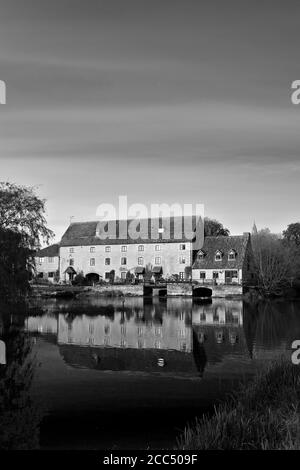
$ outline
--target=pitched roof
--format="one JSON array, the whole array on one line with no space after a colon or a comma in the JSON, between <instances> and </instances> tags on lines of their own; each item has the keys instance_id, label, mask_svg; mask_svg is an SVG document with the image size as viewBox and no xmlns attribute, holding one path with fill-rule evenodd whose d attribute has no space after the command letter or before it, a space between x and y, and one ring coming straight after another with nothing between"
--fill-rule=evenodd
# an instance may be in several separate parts
<instances>
[{"instance_id":1,"label":"pitched roof","mask_svg":"<svg viewBox=\"0 0 300 470\"><path fill-rule=\"evenodd\" d=\"M203 246L201 250L204 254L203 260L197 256L192 269L241 269L245 258L246 250L247 246L250 241L250 233L244 233L243 235L235 236L229 236L205 237ZM231 250L235 250L236 256L234 260L229 260L228 255ZM215 255L217 251L220 251L223 255L221 260L215 260Z\"/></svg>"},{"instance_id":2,"label":"pitched roof","mask_svg":"<svg viewBox=\"0 0 300 470\"><path fill-rule=\"evenodd\" d=\"M133 244L144 243L142 244L157 242L161 243L174 242L191 241L192 238L189 233L185 234L185 227L189 227L189 225L185 225L186 221L190 223L192 228L192 234L195 227L196 220L195 217L171 217L167 219L162 217L160 225L159 219L124 220L120 220L105 222L94 221L86 222L79 222L71 223L62 238L60 245L65 246L107 245L122 244ZM130 228L140 233L139 238L135 239L130 236ZM106 237L107 230L111 227L115 227L112 231L112 236ZM180 229L181 237L177 236L178 229ZM163 227L164 231L160 232L159 227Z\"/></svg>"},{"instance_id":3,"label":"pitched roof","mask_svg":"<svg viewBox=\"0 0 300 470\"><path fill-rule=\"evenodd\" d=\"M38 257L42 258L43 257L54 257L59 256L59 244L55 244L51 245L38 251L35 256Z\"/></svg>"}]
</instances>

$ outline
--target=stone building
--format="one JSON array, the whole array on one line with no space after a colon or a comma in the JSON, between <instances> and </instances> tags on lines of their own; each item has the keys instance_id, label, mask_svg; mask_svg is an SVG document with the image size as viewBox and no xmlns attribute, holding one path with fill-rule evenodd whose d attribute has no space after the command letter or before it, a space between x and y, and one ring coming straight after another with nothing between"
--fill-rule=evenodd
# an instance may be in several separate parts
<instances>
[{"instance_id":1,"label":"stone building","mask_svg":"<svg viewBox=\"0 0 300 470\"><path fill-rule=\"evenodd\" d=\"M129 275L138 279L152 278L157 279L161 277L165 279L176 276L181 279L188 279L191 275L191 268L193 260L193 235L185 230L185 218L171 218L166 220L142 220L137 223L138 238L133 238L129 232L130 220L124 234L124 221L115 221L115 236L105 236L109 222L102 224L96 221L72 223L65 232L60 243L60 279L67 281L72 281L76 274L81 273L90 280L110 280L112 275L115 280L127 280ZM180 222L182 229L178 237Z\"/></svg>"},{"instance_id":2,"label":"stone building","mask_svg":"<svg viewBox=\"0 0 300 470\"><path fill-rule=\"evenodd\" d=\"M246 232L242 235L236 236L229 236L205 237L204 243L202 249L198 251L195 261L192 268L192 277L194 281L205 284L213 284L217 285L232 284L242 285L255 283L255 272L254 259L251 244L251 238L250 233Z\"/></svg>"},{"instance_id":3,"label":"stone building","mask_svg":"<svg viewBox=\"0 0 300 470\"><path fill-rule=\"evenodd\" d=\"M58 280L59 276L59 244L54 244L41 250L36 253L35 260L37 274L39 278L46 279L51 282Z\"/></svg>"}]
</instances>

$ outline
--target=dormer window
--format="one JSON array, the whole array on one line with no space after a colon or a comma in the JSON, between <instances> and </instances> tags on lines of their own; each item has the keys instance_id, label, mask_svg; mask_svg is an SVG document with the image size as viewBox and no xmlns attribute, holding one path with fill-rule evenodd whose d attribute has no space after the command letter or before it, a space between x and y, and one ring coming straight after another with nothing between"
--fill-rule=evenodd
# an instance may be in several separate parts
<instances>
[{"instance_id":1,"label":"dormer window","mask_svg":"<svg viewBox=\"0 0 300 470\"><path fill-rule=\"evenodd\" d=\"M199 260L203 260L205 256L205 253L201 250L199 251L197 256Z\"/></svg>"},{"instance_id":2,"label":"dormer window","mask_svg":"<svg viewBox=\"0 0 300 470\"><path fill-rule=\"evenodd\" d=\"M229 251L228 256L228 260L235 260L236 258L236 251L232 249L232 250Z\"/></svg>"},{"instance_id":3,"label":"dormer window","mask_svg":"<svg viewBox=\"0 0 300 470\"><path fill-rule=\"evenodd\" d=\"M215 254L215 261L220 261L222 260L222 256L223 256L222 252L218 250Z\"/></svg>"}]
</instances>

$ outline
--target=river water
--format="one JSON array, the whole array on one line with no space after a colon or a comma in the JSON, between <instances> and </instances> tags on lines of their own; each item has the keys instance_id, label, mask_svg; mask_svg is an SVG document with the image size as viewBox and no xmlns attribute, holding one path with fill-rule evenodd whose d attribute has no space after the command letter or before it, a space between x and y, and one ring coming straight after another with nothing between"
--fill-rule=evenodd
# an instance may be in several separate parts
<instances>
[{"instance_id":1,"label":"river water","mask_svg":"<svg viewBox=\"0 0 300 470\"><path fill-rule=\"evenodd\" d=\"M43 301L34 305L19 326L31 335L34 345L33 350L38 363L33 385L33 393L44 405L47 411L41 430L41 448L75 449L170 449L175 445L177 437L188 422L193 422L195 417L211 411L214 405L276 357L284 355L290 357L292 340L300 339L300 302L272 301L251 304L240 300L214 299L208 304L182 298L149 300L140 298L112 299L93 299L65 301Z\"/></svg>"}]
</instances>

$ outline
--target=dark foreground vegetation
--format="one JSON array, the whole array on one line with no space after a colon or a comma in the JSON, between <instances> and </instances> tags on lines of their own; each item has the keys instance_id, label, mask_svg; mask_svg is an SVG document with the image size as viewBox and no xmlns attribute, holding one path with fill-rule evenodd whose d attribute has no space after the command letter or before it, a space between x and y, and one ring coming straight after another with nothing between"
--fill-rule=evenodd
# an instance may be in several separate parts
<instances>
[{"instance_id":1,"label":"dark foreground vegetation","mask_svg":"<svg viewBox=\"0 0 300 470\"><path fill-rule=\"evenodd\" d=\"M34 400L31 395L31 387L36 365L34 358L32 356L32 345L30 339L27 334L19 329L17 325L13 325L11 321L13 314L4 306L0 304L0 315L1 339L6 343L6 357L7 361L6 365L0 365L0 450L22 450L35 449L39 447L39 440L40 426L43 412L41 404Z\"/></svg>"},{"instance_id":2,"label":"dark foreground vegetation","mask_svg":"<svg viewBox=\"0 0 300 470\"><path fill-rule=\"evenodd\" d=\"M270 365L266 371L262 372L250 383L242 386L238 393L231 397L229 401L219 406L211 417L206 416L196 420L195 424L188 426L178 441L178 448L186 450L252 450L300 450L300 410L299 406L300 394L300 368L282 359Z\"/></svg>"}]
</instances>

